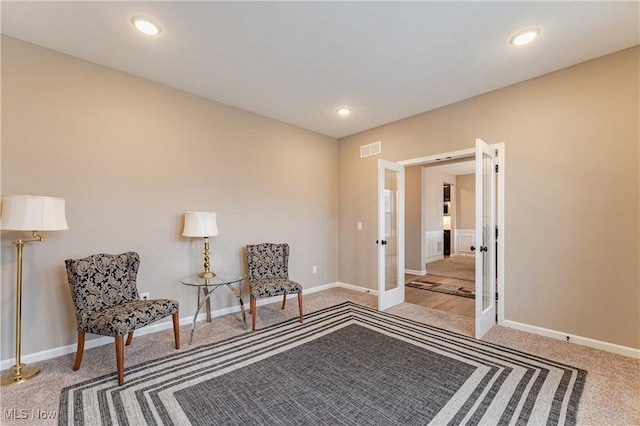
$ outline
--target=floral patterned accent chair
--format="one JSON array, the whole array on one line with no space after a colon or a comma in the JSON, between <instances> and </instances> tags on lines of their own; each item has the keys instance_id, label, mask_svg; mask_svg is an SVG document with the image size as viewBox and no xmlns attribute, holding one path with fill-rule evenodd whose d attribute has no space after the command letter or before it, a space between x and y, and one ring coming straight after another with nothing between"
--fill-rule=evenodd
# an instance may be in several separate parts
<instances>
[{"instance_id":1,"label":"floral patterned accent chair","mask_svg":"<svg viewBox=\"0 0 640 426\"><path fill-rule=\"evenodd\" d=\"M177 301L168 299L140 300L136 285L136 280L140 262L139 255L133 251L117 255L99 254L80 259L65 259L67 275L74 304L78 333L77 353L73 370L79 370L82 359L86 333L115 337L117 373L119 386L124 384L124 335L128 335L126 345L130 345L135 330L172 314L175 348L180 349L179 324L179 306Z\"/></svg>"},{"instance_id":2,"label":"floral patterned accent chair","mask_svg":"<svg viewBox=\"0 0 640 426\"><path fill-rule=\"evenodd\" d=\"M283 295L282 309L285 309L287 294L298 294L299 318L300 322L303 322L302 286L297 282L289 280L288 271L289 244L283 244L263 243L255 245L247 245L248 270L249 274L250 290L250 314L252 314L252 330L255 330L256 320L256 299L264 297L278 296Z\"/></svg>"}]
</instances>

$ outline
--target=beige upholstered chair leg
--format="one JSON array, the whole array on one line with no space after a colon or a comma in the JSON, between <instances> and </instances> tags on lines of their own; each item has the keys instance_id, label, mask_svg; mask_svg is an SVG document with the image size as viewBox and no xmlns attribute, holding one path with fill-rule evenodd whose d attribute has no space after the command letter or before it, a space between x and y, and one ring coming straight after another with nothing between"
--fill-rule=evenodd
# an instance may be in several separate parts
<instances>
[{"instance_id":1,"label":"beige upholstered chair leg","mask_svg":"<svg viewBox=\"0 0 640 426\"><path fill-rule=\"evenodd\" d=\"M252 315L252 330L255 330L256 324L256 318L257 314L256 309L256 299L252 297L250 300L250 312Z\"/></svg>"},{"instance_id":2,"label":"beige upholstered chair leg","mask_svg":"<svg viewBox=\"0 0 640 426\"><path fill-rule=\"evenodd\" d=\"M119 386L124 384L124 336L115 336L116 357L117 369L118 382Z\"/></svg>"},{"instance_id":3,"label":"beige upholstered chair leg","mask_svg":"<svg viewBox=\"0 0 640 426\"><path fill-rule=\"evenodd\" d=\"M128 334L126 342L126 346L129 346L131 344L133 336L133 331L132 331L129 333Z\"/></svg>"},{"instance_id":4,"label":"beige upholstered chair leg","mask_svg":"<svg viewBox=\"0 0 640 426\"><path fill-rule=\"evenodd\" d=\"M302 292L299 292L298 295L299 314L301 324L303 321L303 305L302 296Z\"/></svg>"},{"instance_id":5,"label":"beige upholstered chair leg","mask_svg":"<svg viewBox=\"0 0 640 426\"><path fill-rule=\"evenodd\" d=\"M283 298L282 309L284 310L285 308L287 296L287 294L285 293Z\"/></svg>"},{"instance_id":6,"label":"beige upholstered chair leg","mask_svg":"<svg viewBox=\"0 0 640 426\"><path fill-rule=\"evenodd\" d=\"M82 361L83 353L85 338L85 333L80 331L78 331L78 336L77 349L75 362L73 367L73 371L77 371L80 367Z\"/></svg>"},{"instance_id":7,"label":"beige upholstered chair leg","mask_svg":"<svg viewBox=\"0 0 640 426\"><path fill-rule=\"evenodd\" d=\"M179 320L179 313L177 312L173 314L172 313L173 329L174 333L175 349L180 349L180 341Z\"/></svg>"}]
</instances>

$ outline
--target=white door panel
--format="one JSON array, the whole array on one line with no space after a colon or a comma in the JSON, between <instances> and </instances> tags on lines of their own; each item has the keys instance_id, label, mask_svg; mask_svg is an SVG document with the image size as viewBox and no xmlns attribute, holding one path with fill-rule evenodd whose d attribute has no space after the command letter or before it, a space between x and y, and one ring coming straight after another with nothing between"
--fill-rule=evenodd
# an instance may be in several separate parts
<instances>
[{"instance_id":1,"label":"white door panel","mask_svg":"<svg viewBox=\"0 0 640 426\"><path fill-rule=\"evenodd\" d=\"M384 310L404 301L404 167L392 162L378 159L378 297L378 310Z\"/></svg>"},{"instance_id":2,"label":"white door panel","mask_svg":"<svg viewBox=\"0 0 640 426\"><path fill-rule=\"evenodd\" d=\"M482 139L476 139L476 239L475 243L476 259L476 280L475 337L479 339L496 323L496 307L495 296L496 292L495 207L495 170L496 160L495 149L490 148Z\"/></svg>"}]
</instances>

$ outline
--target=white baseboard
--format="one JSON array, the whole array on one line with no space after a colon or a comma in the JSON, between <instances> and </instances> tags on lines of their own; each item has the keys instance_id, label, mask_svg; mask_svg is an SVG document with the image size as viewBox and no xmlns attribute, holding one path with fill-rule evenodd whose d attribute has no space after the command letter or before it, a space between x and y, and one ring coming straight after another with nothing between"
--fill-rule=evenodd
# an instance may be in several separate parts
<instances>
[{"instance_id":1,"label":"white baseboard","mask_svg":"<svg viewBox=\"0 0 640 426\"><path fill-rule=\"evenodd\" d=\"M305 295L325 290L339 286L338 282L331 283L322 285L303 289L303 294ZM282 296L272 296L274 297L261 298L256 301L256 305L260 306L272 303L279 302L282 300ZM225 312L215 316L225 315L229 313L238 312L240 311L240 307L235 305L232 307L234 310L230 312ZM291 294L287 296L287 299L293 298L297 298L297 294ZM212 317L215 315L212 311ZM247 306L247 313L248 311L248 305ZM247 302L244 304L249 304Z\"/></svg>"},{"instance_id":2,"label":"white baseboard","mask_svg":"<svg viewBox=\"0 0 640 426\"><path fill-rule=\"evenodd\" d=\"M77 347L77 343L72 344L29 354L21 355L21 362L28 364L32 364L44 360L73 353L75 354ZM135 331L135 336L139 336L157 332L173 328L173 324L169 317L169 321L157 322L142 328ZM114 345L114 337L102 337L90 339L85 339L84 350L104 345L110 344ZM0 369L4 370L11 367L15 364L15 357L0 361ZM193 317L185 318L180 318L180 325L189 324L193 322ZM231 308L227 308L215 311L216 316L225 315L234 311L225 312ZM197 321L199 321L205 318L205 313L198 315ZM237 312L241 308L237 306ZM212 312L212 317L214 316L214 312ZM223 313L220 311L226 311Z\"/></svg>"},{"instance_id":3,"label":"white baseboard","mask_svg":"<svg viewBox=\"0 0 640 426\"><path fill-rule=\"evenodd\" d=\"M21 355L21 363L30 364L59 356L70 354L75 354L77 347L77 343L33 353ZM149 325L135 331L135 336L140 336L173 328L173 322L169 319ZM99 338L86 339L84 349L88 349L109 344L114 344L114 337L97 337ZM240 305L234 305L229 307L216 310L211 312L211 317L213 318L230 314L240 312ZM303 293L308 294L338 286L339 284L337 282L305 289ZM281 301L283 296L277 296L268 298L258 299L256 304L259 306ZM12 358L0 361L0 369L4 370L9 368L15 364L15 358ZM180 318L180 325L191 324L193 321L193 316ZM196 321L203 321L207 315L203 312L197 316ZM249 306L247 300L245 303L245 311L248 315ZM293 298L298 298L296 294L288 295L288 299Z\"/></svg>"},{"instance_id":4,"label":"white baseboard","mask_svg":"<svg viewBox=\"0 0 640 426\"><path fill-rule=\"evenodd\" d=\"M569 343L577 344L594 348L638 359L640 359L640 349L631 348L607 342L600 341L584 337L549 329L517 322L510 320L504 320L501 325L519 330L552 338L564 341L569 337Z\"/></svg>"},{"instance_id":5,"label":"white baseboard","mask_svg":"<svg viewBox=\"0 0 640 426\"><path fill-rule=\"evenodd\" d=\"M351 284L340 282L338 282L336 286L340 287L355 291L367 293L377 296L379 291L368 288L359 286L358 286Z\"/></svg>"},{"instance_id":6,"label":"white baseboard","mask_svg":"<svg viewBox=\"0 0 640 426\"><path fill-rule=\"evenodd\" d=\"M421 271L409 269L405 269L405 273L407 274L420 275L426 275L427 272L426 269Z\"/></svg>"},{"instance_id":7,"label":"white baseboard","mask_svg":"<svg viewBox=\"0 0 640 426\"><path fill-rule=\"evenodd\" d=\"M453 237L455 241L455 254L469 255L473 255L475 253L470 250L470 246L475 246L475 229L455 229L453 233Z\"/></svg>"},{"instance_id":8,"label":"white baseboard","mask_svg":"<svg viewBox=\"0 0 640 426\"><path fill-rule=\"evenodd\" d=\"M504 320L501 325L507 327L564 341L568 335L570 343L578 344L634 358L640 359L640 349L632 348L553 330L547 329L510 320ZM75 343L70 345L63 346L21 356L21 361L27 364L31 364L44 360L64 355L75 353L77 347ZM370 294L377 296L379 291L343 282L335 282L310 288L304 290L304 295L337 287ZM136 337L173 328L171 320L164 320L135 331ZM91 348L108 344L113 344L114 339L109 336L85 340L85 349ZM216 310L211 313L212 318L230 314L240 312L240 305L228 307ZM281 296L258 299L257 305L260 306L282 300ZM15 358L0 361L0 369L5 370L15 364ZM180 325L191 324L193 320L193 316L180 318ZM200 312L195 321L201 321L205 319L205 314ZM289 295L289 298L297 298L297 295ZM245 310L248 314L248 307L246 302Z\"/></svg>"},{"instance_id":9,"label":"white baseboard","mask_svg":"<svg viewBox=\"0 0 640 426\"><path fill-rule=\"evenodd\" d=\"M569 343L578 344L634 358L640 359L640 349L636 349L601 341L548 329L521 323L509 320L504 320L501 325L512 328L531 333L553 338L564 341L569 335ZM375 290L342 282L338 282L336 286L355 291L369 293L377 296L378 292ZM416 271L407 270L408 274Z\"/></svg>"},{"instance_id":10,"label":"white baseboard","mask_svg":"<svg viewBox=\"0 0 640 426\"><path fill-rule=\"evenodd\" d=\"M320 291L326 290L332 288L337 287L341 284L338 282L332 282L334 283L330 283L306 289L304 289L304 294L314 293Z\"/></svg>"},{"instance_id":11,"label":"white baseboard","mask_svg":"<svg viewBox=\"0 0 640 426\"><path fill-rule=\"evenodd\" d=\"M428 263L444 259L444 234L442 230L436 231L425 231L425 263Z\"/></svg>"}]
</instances>

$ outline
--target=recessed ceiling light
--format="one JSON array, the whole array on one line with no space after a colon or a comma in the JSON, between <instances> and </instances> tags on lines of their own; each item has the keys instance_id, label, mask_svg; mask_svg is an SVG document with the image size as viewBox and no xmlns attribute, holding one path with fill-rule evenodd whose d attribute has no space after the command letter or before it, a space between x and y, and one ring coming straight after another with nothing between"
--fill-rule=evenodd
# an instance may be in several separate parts
<instances>
[{"instance_id":1,"label":"recessed ceiling light","mask_svg":"<svg viewBox=\"0 0 640 426\"><path fill-rule=\"evenodd\" d=\"M160 33L161 29L159 25L153 22L153 21L146 17L136 16L131 19L132 24L141 32L148 35L156 35Z\"/></svg>"},{"instance_id":2,"label":"recessed ceiling light","mask_svg":"<svg viewBox=\"0 0 640 426\"><path fill-rule=\"evenodd\" d=\"M337 114L338 114L341 116L347 116L351 113L351 109L347 107L341 107L336 110Z\"/></svg>"},{"instance_id":3,"label":"recessed ceiling light","mask_svg":"<svg viewBox=\"0 0 640 426\"><path fill-rule=\"evenodd\" d=\"M540 30L536 28L528 29L521 31L517 33L510 39L510 43L517 46L523 45L529 43L535 39L540 34Z\"/></svg>"}]
</instances>

